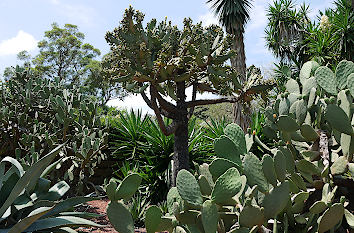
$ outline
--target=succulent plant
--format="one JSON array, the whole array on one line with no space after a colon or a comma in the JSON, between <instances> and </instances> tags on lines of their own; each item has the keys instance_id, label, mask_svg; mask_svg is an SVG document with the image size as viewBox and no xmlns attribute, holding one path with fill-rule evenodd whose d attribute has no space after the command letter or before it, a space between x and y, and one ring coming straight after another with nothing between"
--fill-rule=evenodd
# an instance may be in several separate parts
<instances>
[{"instance_id":1,"label":"succulent plant","mask_svg":"<svg viewBox=\"0 0 354 233\"><path fill-rule=\"evenodd\" d=\"M237 125L231 124L224 129L225 135L215 140L216 158L209 164L201 164L196 175L184 169L177 175L177 187L170 188L167 198L169 213L163 217L153 207L146 216L152 216L151 212L156 212L157 219L152 217L145 218L151 232L157 231L192 232L272 232L304 232L321 232L343 230L353 228L353 186L354 182L353 143L353 97L347 87L351 87L348 81L353 73L352 62L340 62L335 72L312 61L305 64L301 70L299 80L290 80L287 84L287 92L279 96L274 105L266 110L267 121L265 126L273 136L274 148L268 148L269 154L265 154L261 160L247 150L255 140L248 140L255 135L245 135ZM161 224L163 218L166 225Z\"/></svg>"},{"instance_id":2,"label":"succulent plant","mask_svg":"<svg viewBox=\"0 0 354 233\"><path fill-rule=\"evenodd\" d=\"M82 187L80 185L84 179L93 174L93 167L106 156L101 152L107 145L107 138L108 134L105 129L98 114L98 104L92 97L87 95L82 88L70 88L64 83L57 78L54 80L49 80L35 74L33 70L17 67L15 75L4 83L0 85L0 138L1 143L0 148L0 158L7 155L14 155L21 163L27 166L33 164L57 145L66 142L65 149L66 153L60 154L61 159L57 161L56 167L59 168L63 165L64 169L61 170L61 174L56 174L56 178L64 175L65 179L71 183L76 183L75 187Z\"/></svg>"},{"instance_id":3,"label":"succulent plant","mask_svg":"<svg viewBox=\"0 0 354 233\"><path fill-rule=\"evenodd\" d=\"M16 159L10 157L6 157L0 161L0 232L43 232L47 231L54 232L73 232L75 228L82 226L91 226L100 227L100 225L87 219L93 217L98 217L99 215L82 212L74 212L74 206L96 199L89 197L74 197L62 200L63 195L68 191L70 187L65 181L61 181L51 187L51 181L46 179L48 168L53 167L53 160L64 147L60 145L26 169L24 169Z\"/></svg>"}]
</instances>

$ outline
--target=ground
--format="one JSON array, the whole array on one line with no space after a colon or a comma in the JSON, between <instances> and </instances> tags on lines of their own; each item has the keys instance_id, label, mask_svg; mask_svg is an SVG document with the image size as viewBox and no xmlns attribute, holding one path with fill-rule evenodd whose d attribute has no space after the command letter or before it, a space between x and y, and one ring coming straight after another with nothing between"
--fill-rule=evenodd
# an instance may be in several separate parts
<instances>
[{"instance_id":1,"label":"ground","mask_svg":"<svg viewBox=\"0 0 354 233\"><path fill-rule=\"evenodd\" d=\"M96 200L88 202L84 207L80 207L80 211L86 211L84 212L94 213L102 215L101 217L92 220L97 223L106 226L103 228L92 227L88 228L80 227L77 231L85 232L104 233L115 233L117 232L112 226L110 223L106 214L106 209L109 201L108 199L104 199L102 200Z\"/></svg>"},{"instance_id":2,"label":"ground","mask_svg":"<svg viewBox=\"0 0 354 233\"><path fill-rule=\"evenodd\" d=\"M94 219L90 219L93 221L101 225L102 225L106 226L102 228L93 227L87 228L89 227L81 227L76 231L80 232L84 232L103 233L117 233L117 232L112 226L110 223L106 214L106 210L109 200L110 199L104 199L102 200L96 200L88 202L85 206L81 207L80 207L79 211L83 211L102 215L101 217ZM146 233L145 229L140 228L135 230L135 233Z\"/></svg>"}]
</instances>

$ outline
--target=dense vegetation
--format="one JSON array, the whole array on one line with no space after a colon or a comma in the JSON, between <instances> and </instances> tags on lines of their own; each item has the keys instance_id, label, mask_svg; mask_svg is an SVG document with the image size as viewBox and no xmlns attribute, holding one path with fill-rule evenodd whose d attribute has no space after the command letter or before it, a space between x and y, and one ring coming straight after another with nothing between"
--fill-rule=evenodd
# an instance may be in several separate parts
<instances>
[{"instance_id":1,"label":"dense vegetation","mask_svg":"<svg viewBox=\"0 0 354 233\"><path fill-rule=\"evenodd\" d=\"M81 211L78 205L107 196L110 200L106 215L119 233L133 233L135 227L145 227L148 233L163 231L186 233L263 232L348 232L354 228L354 101L353 31L354 17L352 2L347 0L335 0L333 8L320 13L314 21L309 20L307 5L298 6L291 0L275 0L268 7L268 24L265 32L267 46L279 60L270 79L265 79L259 69L253 65L246 69L243 42L244 27L249 17L248 11L252 8L251 1L213 1L213 6L225 30L215 25L204 27L186 18L182 30L166 20L159 23L154 19L144 25L144 15L131 7L126 10L120 24L105 36L111 50L99 60L100 50L84 41L85 37L75 25L67 24L62 27L54 23L38 44L39 53L32 58L25 50L17 55L22 64L4 69L4 79L0 83L0 232L75 232L79 226L100 226L90 219L99 216ZM154 115L106 106L107 101L113 98L123 98L130 94L139 94L153 111ZM216 99L197 99L197 92L217 94ZM187 101L187 87L192 89L192 99Z\"/></svg>"}]
</instances>

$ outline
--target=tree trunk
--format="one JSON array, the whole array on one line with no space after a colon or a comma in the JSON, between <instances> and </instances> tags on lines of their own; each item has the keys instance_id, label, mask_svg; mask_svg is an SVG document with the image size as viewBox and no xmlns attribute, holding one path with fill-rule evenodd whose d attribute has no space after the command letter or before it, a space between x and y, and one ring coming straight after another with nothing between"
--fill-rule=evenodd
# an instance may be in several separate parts
<instances>
[{"instance_id":1,"label":"tree trunk","mask_svg":"<svg viewBox=\"0 0 354 233\"><path fill-rule=\"evenodd\" d=\"M177 107L180 113L181 113L176 120L175 120L177 124L177 128L174 134L174 147L173 164L172 181L172 185L176 187L176 178L179 171L183 169L189 169L189 163L188 140L188 113L187 109L184 105L186 97L185 94L185 82L177 82Z\"/></svg>"},{"instance_id":2,"label":"tree trunk","mask_svg":"<svg viewBox=\"0 0 354 233\"><path fill-rule=\"evenodd\" d=\"M188 141L188 119L184 119L186 120L184 121L179 122L176 131L174 135L174 145L173 166L173 174L172 185L176 187L176 178L179 171L183 169L189 169L189 162Z\"/></svg>"},{"instance_id":3,"label":"tree trunk","mask_svg":"<svg viewBox=\"0 0 354 233\"><path fill-rule=\"evenodd\" d=\"M243 38L243 33L239 27L235 27L230 33L231 33L235 36L235 40L232 46L232 49L235 50L237 55L233 58L231 58L231 65L239 72L240 76L240 83L243 84L246 80L246 62L244 44ZM246 132L248 127L250 126L250 110L247 105L242 105L242 103L234 103L233 106L233 121L237 124Z\"/></svg>"}]
</instances>

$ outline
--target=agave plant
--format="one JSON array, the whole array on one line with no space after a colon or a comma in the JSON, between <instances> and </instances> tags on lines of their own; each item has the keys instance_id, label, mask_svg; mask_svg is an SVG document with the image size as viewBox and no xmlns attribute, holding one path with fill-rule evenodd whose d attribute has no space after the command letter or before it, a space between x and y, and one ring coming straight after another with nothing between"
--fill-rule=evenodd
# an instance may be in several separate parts
<instances>
[{"instance_id":1,"label":"agave plant","mask_svg":"<svg viewBox=\"0 0 354 233\"><path fill-rule=\"evenodd\" d=\"M64 145L60 145L37 161L25 170L16 159L9 157L2 159L0 163L0 233L35 232L43 232L47 231L54 232L74 232L73 229L82 226L92 226L99 227L101 226L87 219L98 215L82 212L78 212L74 211L74 207L78 205L95 199L88 197L74 197L64 200L60 200L71 187L64 181L60 181L52 186L50 180L46 179L49 172L55 167L56 163L51 163L56 156L60 153Z\"/></svg>"}]
</instances>

